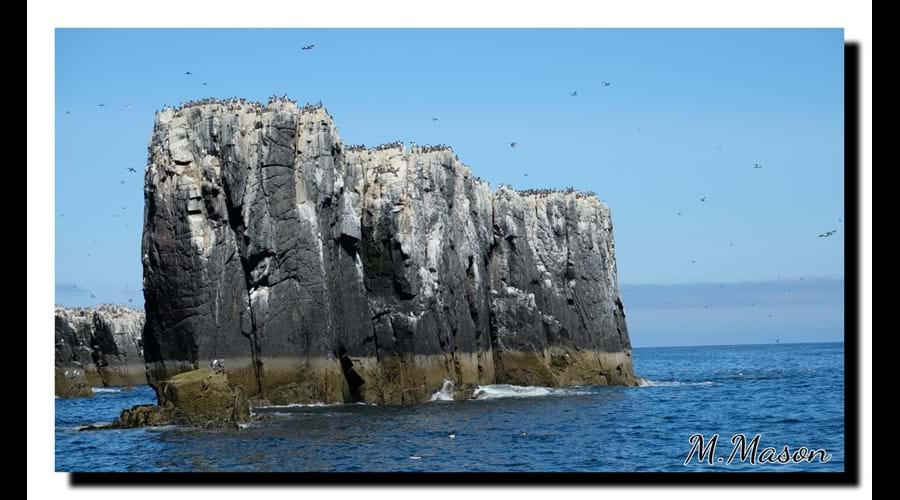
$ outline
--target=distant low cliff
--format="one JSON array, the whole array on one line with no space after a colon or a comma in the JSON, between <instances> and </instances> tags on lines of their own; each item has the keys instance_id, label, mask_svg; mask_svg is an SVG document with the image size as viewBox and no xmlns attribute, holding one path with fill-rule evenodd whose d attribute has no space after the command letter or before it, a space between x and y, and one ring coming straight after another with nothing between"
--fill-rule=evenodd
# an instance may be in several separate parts
<instances>
[{"instance_id":1,"label":"distant low cliff","mask_svg":"<svg viewBox=\"0 0 900 500\"><path fill-rule=\"evenodd\" d=\"M55 347L56 393L61 396L91 396L91 386L127 386L146 383L142 343L142 332L144 324L144 315L142 311L118 306L102 305L95 308L67 308L57 306L55 310Z\"/></svg>"},{"instance_id":2,"label":"distant low cliff","mask_svg":"<svg viewBox=\"0 0 900 500\"><path fill-rule=\"evenodd\" d=\"M449 148L388 145L372 148L345 146L330 115L320 105L300 108L290 101L276 99L265 105L242 101L208 102L157 113L145 176L145 215L142 250L147 321L143 339L150 383L155 385L181 372L204 367L213 359L224 359L224 373L248 394L276 403L323 401L364 401L392 404L425 401L449 379L459 388L495 382L527 385L634 384L629 339L617 282L612 226L608 207L594 196L573 191L518 192L504 187L495 192L467 168Z\"/></svg>"}]
</instances>

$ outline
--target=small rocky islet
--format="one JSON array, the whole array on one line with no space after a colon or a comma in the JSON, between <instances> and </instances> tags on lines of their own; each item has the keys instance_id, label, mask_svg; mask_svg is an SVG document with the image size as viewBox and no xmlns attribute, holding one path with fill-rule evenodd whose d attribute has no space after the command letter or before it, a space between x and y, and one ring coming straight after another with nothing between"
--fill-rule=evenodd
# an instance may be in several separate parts
<instances>
[{"instance_id":1,"label":"small rocky islet","mask_svg":"<svg viewBox=\"0 0 900 500\"><path fill-rule=\"evenodd\" d=\"M470 171L447 146L407 146L398 142L372 148L344 145L331 115L320 105L299 106L289 99L273 98L266 105L238 99L201 101L157 112L145 175L145 214L142 248L146 318L133 341L148 383L156 390L159 406L127 409L114 426L175 424L231 425L251 419L250 404L365 402L379 404L411 404L429 401L434 393L451 386L454 399L466 399L478 385L501 384L555 387L573 385L636 385L630 343L618 283L610 209L593 194L570 189L517 191L504 185L495 191ZM109 366L133 366L131 354L92 367L92 373L120 373ZM62 357L88 366L84 344ZM61 345L57 310L57 364L60 368Z\"/></svg>"}]
</instances>

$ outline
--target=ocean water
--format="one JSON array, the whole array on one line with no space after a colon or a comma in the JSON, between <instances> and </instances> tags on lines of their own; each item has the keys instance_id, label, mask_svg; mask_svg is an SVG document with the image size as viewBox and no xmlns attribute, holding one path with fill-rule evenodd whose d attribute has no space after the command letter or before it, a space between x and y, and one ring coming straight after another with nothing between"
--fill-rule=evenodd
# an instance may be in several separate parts
<instances>
[{"instance_id":1,"label":"ocean water","mask_svg":"<svg viewBox=\"0 0 900 500\"><path fill-rule=\"evenodd\" d=\"M407 407L364 405L294 405L254 409L268 418L240 429L214 430L173 427L78 432L78 427L113 420L123 408L156 402L151 388L144 386L128 390L100 388L93 399L56 399L56 470L61 471L521 471L842 471L844 466L843 349L842 343L735 346L636 348L633 353L635 369L643 381L641 387L578 387L559 389L495 385L483 387L476 401L448 402L440 391L430 403ZM741 433L749 440L760 433L760 447L825 449L831 460L787 464L713 463L684 462L691 448L690 435L701 433L705 439L720 435L714 456L726 458L731 451L731 436ZM450 431L457 431L454 439L447 438Z\"/></svg>"}]
</instances>

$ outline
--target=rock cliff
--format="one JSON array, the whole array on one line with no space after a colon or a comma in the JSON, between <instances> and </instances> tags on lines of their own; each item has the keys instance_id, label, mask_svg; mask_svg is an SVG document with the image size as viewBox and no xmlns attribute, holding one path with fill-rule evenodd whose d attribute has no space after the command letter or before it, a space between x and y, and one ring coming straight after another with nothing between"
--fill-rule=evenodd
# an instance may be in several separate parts
<instances>
[{"instance_id":1,"label":"rock cliff","mask_svg":"<svg viewBox=\"0 0 900 500\"><path fill-rule=\"evenodd\" d=\"M300 107L289 100L273 99L266 105L239 100L202 102L159 112L156 116L145 177L145 217L142 250L147 321L143 336L148 378L160 394L160 381L222 359L228 379L249 395L275 403L361 401L392 404L425 401L449 379L458 387L495 383L531 385L634 384L629 340L617 283L612 227L608 208L593 195L570 191L517 192L503 187L494 193L447 146L407 147L398 143L371 148L344 145L332 118L321 105Z\"/></svg>"},{"instance_id":2,"label":"rock cliff","mask_svg":"<svg viewBox=\"0 0 900 500\"><path fill-rule=\"evenodd\" d=\"M144 315L141 311L124 307L109 305L102 305L95 308L68 308L56 306L55 311L55 347L56 393L60 396L91 396L91 386L127 386L146 383L142 338Z\"/></svg>"}]
</instances>

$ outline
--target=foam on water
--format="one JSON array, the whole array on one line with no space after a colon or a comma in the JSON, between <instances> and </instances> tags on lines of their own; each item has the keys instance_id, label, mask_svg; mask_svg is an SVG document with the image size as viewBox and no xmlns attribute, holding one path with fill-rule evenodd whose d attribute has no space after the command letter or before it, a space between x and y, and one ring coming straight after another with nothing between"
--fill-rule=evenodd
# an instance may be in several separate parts
<instances>
[{"instance_id":1,"label":"foam on water","mask_svg":"<svg viewBox=\"0 0 900 500\"><path fill-rule=\"evenodd\" d=\"M690 386L707 386L720 385L715 382L711 381L690 382L678 381L656 381L642 378L638 378L638 387L667 387Z\"/></svg>"},{"instance_id":2,"label":"foam on water","mask_svg":"<svg viewBox=\"0 0 900 500\"><path fill-rule=\"evenodd\" d=\"M323 407L338 406L345 404L343 403L333 403L315 402L313 403L291 403L283 405L275 405L257 406L253 408L254 410L263 409L272 409L295 408Z\"/></svg>"},{"instance_id":3,"label":"foam on water","mask_svg":"<svg viewBox=\"0 0 900 500\"><path fill-rule=\"evenodd\" d=\"M433 394L430 399L432 401L453 401L454 399L455 386L451 380L445 380L443 384L441 389Z\"/></svg>"},{"instance_id":4,"label":"foam on water","mask_svg":"<svg viewBox=\"0 0 900 500\"><path fill-rule=\"evenodd\" d=\"M92 392L96 394L97 393L117 393L122 392L122 388L100 387L92 387Z\"/></svg>"},{"instance_id":5,"label":"foam on water","mask_svg":"<svg viewBox=\"0 0 900 500\"><path fill-rule=\"evenodd\" d=\"M491 385L480 386L473 392L473 399L480 400L485 400L505 398L520 398L567 395L583 395L590 394L589 392L575 388L551 388L539 386L520 386L505 384L493 384Z\"/></svg>"}]
</instances>

